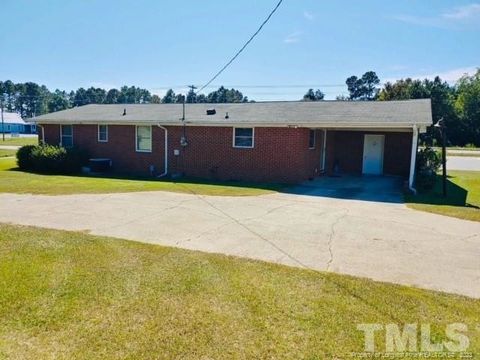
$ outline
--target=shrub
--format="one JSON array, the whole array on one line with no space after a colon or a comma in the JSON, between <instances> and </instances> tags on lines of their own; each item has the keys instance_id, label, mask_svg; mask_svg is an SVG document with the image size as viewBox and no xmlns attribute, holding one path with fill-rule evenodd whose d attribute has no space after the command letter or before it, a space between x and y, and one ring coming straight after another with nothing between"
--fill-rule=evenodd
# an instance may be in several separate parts
<instances>
[{"instance_id":1,"label":"shrub","mask_svg":"<svg viewBox=\"0 0 480 360\"><path fill-rule=\"evenodd\" d=\"M76 148L66 149L62 147L49 145L40 145L36 146L25 146L21 148L17 154L17 161L21 170L33 171L41 173L46 173L65 174L74 173L80 171L82 165L85 164L88 159L88 155L85 151Z\"/></svg>"},{"instance_id":2,"label":"shrub","mask_svg":"<svg viewBox=\"0 0 480 360\"><path fill-rule=\"evenodd\" d=\"M65 148L56 146L48 145L43 145L41 146L37 146L32 152L32 158L34 167L33 170L42 173L63 173L67 160L67 152Z\"/></svg>"},{"instance_id":3,"label":"shrub","mask_svg":"<svg viewBox=\"0 0 480 360\"><path fill-rule=\"evenodd\" d=\"M440 167L442 162L441 154L432 148L428 146L418 152L416 165L417 169L416 182L416 186L421 190L428 190L432 188L435 184L436 178L436 174Z\"/></svg>"},{"instance_id":4,"label":"shrub","mask_svg":"<svg viewBox=\"0 0 480 360\"><path fill-rule=\"evenodd\" d=\"M16 155L17 159L17 164L21 170L33 170L33 165L32 154L33 150L37 147L34 145L25 145L27 146L23 146L18 150Z\"/></svg>"}]
</instances>

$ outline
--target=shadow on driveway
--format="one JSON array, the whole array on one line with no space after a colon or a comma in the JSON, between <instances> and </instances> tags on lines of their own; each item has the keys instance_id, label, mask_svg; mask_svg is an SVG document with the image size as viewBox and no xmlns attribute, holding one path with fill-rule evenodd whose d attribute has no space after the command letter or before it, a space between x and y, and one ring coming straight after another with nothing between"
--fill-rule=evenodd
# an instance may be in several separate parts
<instances>
[{"instance_id":1,"label":"shadow on driveway","mask_svg":"<svg viewBox=\"0 0 480 360\"><path fill-rule=\"evenodd\" d=\"M343 175L345 176L334 177L324 176L303 183L286 190L285 192L301 195L315 196L342 199L350 199L366 201L397 203L404 203L404 198L402 189L403 183L402 178L391 176L365 176Z\"/></svg>"}]
</instances>

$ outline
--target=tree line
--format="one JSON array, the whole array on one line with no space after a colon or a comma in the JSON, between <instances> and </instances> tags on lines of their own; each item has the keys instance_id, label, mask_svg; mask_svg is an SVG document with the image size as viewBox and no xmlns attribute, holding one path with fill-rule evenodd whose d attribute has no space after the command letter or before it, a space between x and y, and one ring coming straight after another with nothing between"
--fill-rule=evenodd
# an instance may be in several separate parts
<instances>
[{"instance_id":1,"label":"tree line","mask_svg":"<svg viewBox=\"0 0 480 360\"><path fill-rule=\"evenodd\" d=\"M447 127L448 141L450 145L461 146L471 144L480 147L480 68L473 76L466 75L459 79L456 84L451 85L437 76L433 80L425 79L421 80L408 78L386 83L380 87L380 80L374 71L367 72L360 77L352 76L347 79L346 83L349 94L348 96L338 96L336 100L357 101L384 101L418 99L430 98L432 103L432 115L434 124L443 118ZM323 100L323 93L319 90L309 89L302 100L309 101L316 101ZM422 137L423 141L431 144L438 140L439 135L431 128Z\"/></svg>"},{"instance_id":2,"label":"tree line","mask_svg":"<svg viewBox=\"0 0 480 360\"><path fill-rule=\"evenodd\" d=\"M162 98L146 89L133 86L123 86L119 89L106 90L98 87L91 87L86 89L82 87L74 91L59 90L51 91L44 85L40 85L33 82L17 83L8 80L0 82L0 99L3 103L5 111L19 113L22 117L26 118L89 104L138 104L181 103L185 102L190 103L228 103L247 102L248 98L236 89L228 89L222 86L217 90L213 91L206 95L202 94L196 94L192 88L186 95L181 93L177 94L170 88Z\"/></svg>"},{"instance_id":3,"label":"tree line","mask_svg":"<svg viewBox=\"0 0 480 360\"><path fill-rule=\"evenodd\" d=\"M421 80L408 78L382 84L375 71L369 71L358 77L354 75L347 78L345 83L348 90L348 96L338 96L336 100L353 101L385 101L430 98L432 102L432 113L434 123L443 118L447 127L449 144L463 146L470 144L480 146L480 69L472 76L465 75L456 84L451 85L438 77L432 80L426 79ZM0 83L0 98L3 102L5 111L19 112L22 117L29 117L89 104L102 104L191 103L237 103L250 101L241 91L222 86L208 94L196 93L193 85L186 94L176 93L170 88L162 98L146 89L133 86L123 86L119 89L83 88L68 92L63 90L50 91L46 86L31 82L17 83L8 80ZM319 89L309 89L301 100L306 101L322 101L326 95ZM428 133L422 137L425 142L432 142L437 136L430 128Z\"/></svg>"}]
</instances>

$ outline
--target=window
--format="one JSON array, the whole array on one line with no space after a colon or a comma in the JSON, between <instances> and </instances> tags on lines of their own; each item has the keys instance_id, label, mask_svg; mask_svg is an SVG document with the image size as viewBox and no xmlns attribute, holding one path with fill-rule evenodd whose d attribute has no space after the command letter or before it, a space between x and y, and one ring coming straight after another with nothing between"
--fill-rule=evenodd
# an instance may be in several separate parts
<instances>
[{"instance_id":1,"label":"window","mask_svg":"<svg viewBox=\"0 0 480 360\"><path fill-rule=\"evenodd\" d=\"M108 126L106 125L98 125L98 142L108 142Z\"/></svg>"},{"instance_id":2,"label":"window","mask_svg":"<svg viewBox=\"0 0 480 360\"><path fill-rule=\"evenodd\" d=\"M233 145L234 147L243 148L253 148L254 146L254 129L252 128L234 128L234 141Z\"/></svg>"},{"instance_id":3,"label":"window","mask_svg":"<svg viewBox=\"0 0 480 360\"><path fill-rule=\"evenodd\" d=\"M141 152L151 152L152 150L152 130L151 126L136 126L136 151Z\"/></svg>"},{"instance_id":4,"label":"window","mask_svg":"<svg viewBox=\"0 0 480 360\"><path fill-rule=\"evenodd\" d=\"M60 142L61 146L68 148L73 146L73 126L71 125L61 125L61 130L60 128L61 136Z\"/></svg>"},{"instance_id":5,"label":"window","mask_svg":"<svg viewBox=\"0 0 480 360\"><path fill-rule=\"evenodd\" d=\"M310 130L309 133L309 149L313 149L315 148L316 136L315 137L316 133L315 130Z\"/></svg>"}]
</instances>

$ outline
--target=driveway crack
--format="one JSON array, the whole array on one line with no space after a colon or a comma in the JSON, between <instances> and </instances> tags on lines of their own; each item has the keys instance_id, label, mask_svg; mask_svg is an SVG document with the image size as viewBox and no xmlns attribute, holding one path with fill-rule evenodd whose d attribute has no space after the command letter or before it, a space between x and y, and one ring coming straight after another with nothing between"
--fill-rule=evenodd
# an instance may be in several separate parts
<instances>
[{"instance_id":1,"label":"driveway crack","mask_svg":"<svg viewBox=\"0 0 480 360\"><path fill-rule=\"evenodd\" d=\"M272 241L261 235L250 228L239 220L235 218L226 212L219 208L209 201L204 197L194 193L196 196L207 204L212 208L221 213L227 217L235 223L243 228L256 237L265 242L290 259L301 267L309 269L309 267L280 247Z\"/></svg>"},{"instance_id":2,"label":"driveway crack","mask_svg":"<svg viewBox=\"0 0 480 360\"><path fill-rule=\"evenodd\" d=\"M328 241L327 243L328 247L329 255L329 259L327 263L326 271L330 271L330 267L334 259L333 249L332 248L333 244L333 240L335 236L335 228L341 220L343 220L348 214L349 210L345 208L344 213L337 218L332 224L330 230Z\"/></svg>"}]
</instances>

